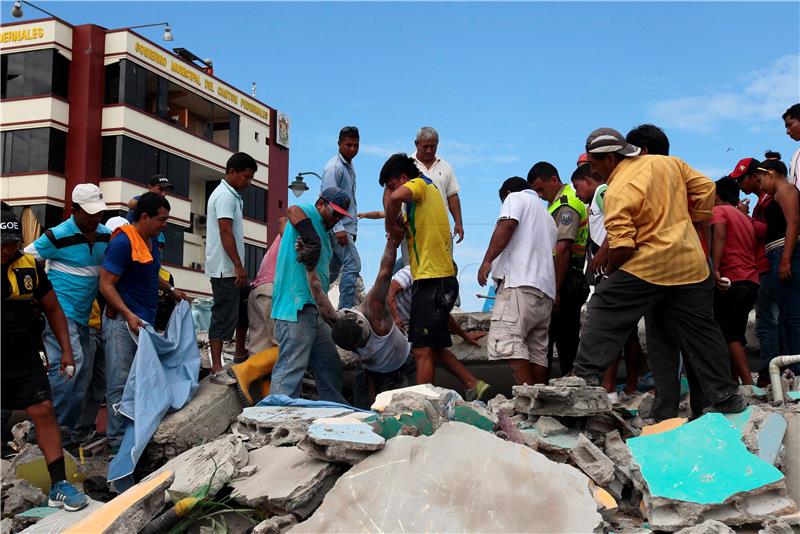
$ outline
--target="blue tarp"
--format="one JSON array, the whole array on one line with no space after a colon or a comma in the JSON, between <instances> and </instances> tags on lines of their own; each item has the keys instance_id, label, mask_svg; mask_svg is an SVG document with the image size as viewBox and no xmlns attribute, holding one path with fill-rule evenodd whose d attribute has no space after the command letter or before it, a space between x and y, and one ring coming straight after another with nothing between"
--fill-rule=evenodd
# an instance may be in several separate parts
<instances>
[{"instance_id":1,"label":"blue tarp","mask_svg":"<svg viewBox=\"0 0 800 534\"><path fill-rule=\"evenodd\" d=\"M270 406L288 406L310 408L341 408L366 413L374 413L369 410L364 410L349 405L331 401L317 400L311 400L300 398L293 398L286 395L278 394L273 395L269 395L265 397L255 405L259 407Z\"/></svg>"},{"instance_id":2,"label":"blue tarp","mask_svg":"<svg viewBox=\"0 0 800 534\"><path fill-rule=\"evenodd\" d=\"M164 416L167 412L181 409L193 396L197 390L200 365L200 356L189 304L182 300L173 312L164 335L160 335L149 325L140 329L137 350L118 410L126 419L125 433L118 453L109 464L108 481L118 480L132 473L141 455Z\"/></svg>"}]
</instances>

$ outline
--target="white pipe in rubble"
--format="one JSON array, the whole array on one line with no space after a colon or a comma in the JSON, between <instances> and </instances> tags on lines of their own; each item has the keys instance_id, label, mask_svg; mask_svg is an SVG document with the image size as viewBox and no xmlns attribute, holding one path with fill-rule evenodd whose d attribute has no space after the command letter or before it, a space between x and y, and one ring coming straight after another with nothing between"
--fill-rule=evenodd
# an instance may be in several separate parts
<instances>
[{"instance_id":1,"label":"white pipe in rubble","mask_svg":"<svg viewBox=\"0 0 800 534\"><path fill-rule=\"evenodd\" d=\"M773 398L774 402L778 404L784 403L784 396L780 374L780 368L791 364L800 362L800 355L785 355L773 358L770 362L769 367L769 371L772 388Z\"/></svg>"}]
</instances>

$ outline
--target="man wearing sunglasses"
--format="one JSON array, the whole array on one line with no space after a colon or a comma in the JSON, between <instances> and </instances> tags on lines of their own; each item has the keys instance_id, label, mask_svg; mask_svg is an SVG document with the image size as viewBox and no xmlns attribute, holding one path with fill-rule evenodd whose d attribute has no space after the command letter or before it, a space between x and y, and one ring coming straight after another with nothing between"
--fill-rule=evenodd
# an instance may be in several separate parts
<instances>
[{"instance_id":1,"label":"man wearing sunglasses","mask_svg":"<svg viewBox=\"0 0 800 534\"><path fill-rule=\"evenodd\" d=\"M304 373L309 366L313 368L319 399L346 403L341 394L343 373L338 353L331 336L331 328L320 315L306 276L306 269L315 269L323 290L327 293L329 286L329 266L332 254L328 231L345 218L349 218L348 208L350 204L349 196L338 187L325 188L315 204L298 204L287 209L288 223L284 231L276 265L273 298L272 317L275 321L275 335L279 348L278 359L272 371L270 393L299 397ZM302 255L295 249L298 238L302 244Z\"/></svg>"}]
</instances>

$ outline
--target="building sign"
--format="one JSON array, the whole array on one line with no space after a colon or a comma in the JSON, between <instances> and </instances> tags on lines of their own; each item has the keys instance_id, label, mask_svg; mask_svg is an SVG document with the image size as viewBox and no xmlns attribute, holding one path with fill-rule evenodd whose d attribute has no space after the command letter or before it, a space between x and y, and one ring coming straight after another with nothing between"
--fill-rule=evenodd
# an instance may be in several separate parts
<instances>
[{"instance_id":1,"label":"building sign","mask_svg":"<svg viewBox=\"0 0 800 534\"><path fill-rule=\"evenodd\" d=\"M278 110L277 115L277 128L276 143L286 148L289 148L290 140L290 131L289 133L290 122L287 116Z\"/></svg>"},{"instance_id":2,"label":"building sign","mask_svg":"<svg viewBox=\"0 0 800 534\"><path fill-rule=\"evenodd\" d=\"M61 49L67 56L72 46L72 28L56 20L43 20L38 22L22 23L13 23L0 26L0 49L18 49L27 48L36 49L48 46L54 46Z\"/></svg>"},{"instance_id":3,"label":"building sign","mask_svg":"<svg viewBox=\"0 0 800 534\"><path fill-rule=\"evenodd\" d=\"M36 41L44 39L45 35L44 27L37 26L35 27L27 27L16 29L4 30L0 35L0 42L7 44L14 43L25 44L30 41Z\"/></svg>"},{"instance_id":4,"label":"building sign","mask_svg":"<svg viewBox=\"0 0 800 534\"><path fill-rule=\"evenodd\" d=\"M199 69L195 68L172 56L164 53L159 49L134 39L132 54L163 71L178 77L203 92L214 96L248 115L265 122L270 123L270 110L265 106L213 78L209 77Z\"/></svg>"}]
</instances>

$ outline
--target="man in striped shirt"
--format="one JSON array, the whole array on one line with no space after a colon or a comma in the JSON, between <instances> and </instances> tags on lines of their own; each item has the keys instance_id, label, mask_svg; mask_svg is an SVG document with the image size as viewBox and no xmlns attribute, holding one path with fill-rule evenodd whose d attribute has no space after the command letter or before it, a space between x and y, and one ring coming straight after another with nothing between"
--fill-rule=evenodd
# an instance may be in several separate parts
<instances>
[{"instance_id":1,"label":"man in striped shirt","mask_svg":"<svg viewBox=\"0 0 800 534\"><path fill-rule=\"evenodd\" d=\"M93 353L89 350L90 337L89 322L92 306L98 292L99 274L111 233L100 221L103 211L107 208L99 187L93 184L80 184L72 191L72 216L62 223L48 230L24 250L39 260L47 260L48 275L60 304L67 318L70 341L75 362L74 375L60 374L61 349L49 324L45 326L44 343L50 365L48 375L52 392L52 399L59 424L74 432L93 371ZM69 443L71 436L64 436L65 443Z\"/></svg>"}]
</instances>

